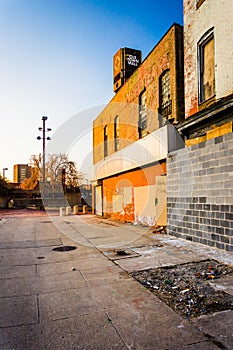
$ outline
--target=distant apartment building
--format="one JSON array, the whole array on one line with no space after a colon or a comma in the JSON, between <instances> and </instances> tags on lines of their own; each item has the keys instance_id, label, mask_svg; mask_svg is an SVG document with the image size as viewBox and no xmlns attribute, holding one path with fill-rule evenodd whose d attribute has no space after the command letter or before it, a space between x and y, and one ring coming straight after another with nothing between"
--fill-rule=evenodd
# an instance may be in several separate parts
<instances>
[{"instance_id":1,"label":"distant apartment building","mask_svg":"<svg viewBox=\"0 0 233 350\"><path fill-rule=\"evenodd\" d=\"M15 165L14 166L14 183L22 183L26 178L30 178L31 174L31 167L26 164L17 164Z\"/></svg>"},{"instance_id":2,"label":"distant apartment building","mask_svg":"<svg viewBox=\"0 0 233 350\"><path fill-rule=\"evenodd\" d=\"M161 223L166 224L166 161L167 153L177 147L176 135L172 126L177 124L184 120L183 62L183 27L174 23L142 63L140 51L126 48L120 49L114 57L113 67L114 73L113 88L116 94L96 119L93 124L93 160L94 164L93 199L93 205L96 214L105 216L125 221L136 221L150 225Z\"/></svg>"}]
</instances>

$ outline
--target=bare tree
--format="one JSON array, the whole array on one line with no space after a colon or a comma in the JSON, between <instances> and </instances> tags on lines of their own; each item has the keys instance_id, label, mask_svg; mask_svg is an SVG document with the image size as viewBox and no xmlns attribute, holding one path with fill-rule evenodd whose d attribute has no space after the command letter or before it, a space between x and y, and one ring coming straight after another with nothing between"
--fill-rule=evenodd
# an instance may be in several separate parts
<instances>
[{"instance_id":1,"label":"bare tree","mask_svg":"<svg viewBox=\"0 0 233 350\"><path fill-rule=\"evenodd\" d=\"M61 191L69 189L74 189L78 187L82 182L84 178L84 174L82 172L78 171L75 162L69 161L68 156L64 153L60 153L58 154L49 154L48 157L45 168L45 177L50 186L50 189L54 191ZM31 160L31 164L38 169L38 177L42 177L43 171L42 162L43 164L43 159L41 154L37 155L32 155Z\"/></svg>"},{"instance_id":2,"label":"bare tree","mask_svg":"<svg viewBox=\"0 0 233 350\"><path fill-rule=\"evenodd\" d=\"M84 180L85 174L79 171L77 171L76 164L72 161L68 161L68 162L65 168L63 168L63 176L62 180L63 186L65 190L74 190L78 188L83 182Z\"/></svg>"}]
</instances>

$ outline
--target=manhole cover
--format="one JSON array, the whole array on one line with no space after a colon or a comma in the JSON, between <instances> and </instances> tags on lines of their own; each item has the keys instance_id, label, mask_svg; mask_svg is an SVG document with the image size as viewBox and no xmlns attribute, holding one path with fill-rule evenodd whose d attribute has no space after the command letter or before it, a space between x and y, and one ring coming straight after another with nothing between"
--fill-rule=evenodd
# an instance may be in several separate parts
<instances>
[{"instance_id":1,"label":"manhole cover","mask_svg":"<svg viewBox=\"0 0 233 350\"><path fill-rule=\"evenodd\" d=\"M74 246L59 246L61 247L57 247L53 248L53 251L60 252L62 252L74 250L78 248Z\"/></svg>"}]
</instances>

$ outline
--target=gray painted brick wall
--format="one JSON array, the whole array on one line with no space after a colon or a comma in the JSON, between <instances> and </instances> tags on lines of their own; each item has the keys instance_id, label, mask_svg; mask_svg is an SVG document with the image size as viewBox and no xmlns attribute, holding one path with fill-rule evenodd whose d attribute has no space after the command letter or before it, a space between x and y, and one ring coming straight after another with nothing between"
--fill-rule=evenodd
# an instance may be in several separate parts
<instances>
[{"instance_id":1,"label":"gray painted brick wall","mask_svg":"<svg viewBox=\"0 0 233 350\"><path fill-rule=\"evenodd\" d=\"M228 251L233 251L233 133L230 133L171 153L168 155L167 164L167 211L168 223L167 228L168 234Z\"/></svg>"}]
</instances>

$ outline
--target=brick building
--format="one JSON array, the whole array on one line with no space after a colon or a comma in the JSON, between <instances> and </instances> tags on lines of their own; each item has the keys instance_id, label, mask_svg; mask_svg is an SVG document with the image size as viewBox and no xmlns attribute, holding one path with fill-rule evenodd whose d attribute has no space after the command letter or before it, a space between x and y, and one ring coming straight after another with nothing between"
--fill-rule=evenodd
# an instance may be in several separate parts
<instances>
[{"instance_id":1,"label":"brick building","mask_svg":"<svg viewBox=\"0 0 233 350\"><path fill-rule=\"evenodd\" d=\"M226 124L232 120L232 116L233 70L233 42L232 38L233 28L233 21L232 0L222 0L218 1L204 0L194 0L190 1L186 0L184 2L184 71L185 93L185 114L186 122L182 124L178 130L185 137L187 146L198 143L226 133L232 130L232 124Z\"/></svg>"},{"instance_id":2,"label":"brick building","mask_svg":"<svg viewBox=\"0 0 233 350\"><path fill-rule=\"evenodd\" d=\"M119 81L119 77L124 76L124 64L119 76L114 77L114 90L116 94L96 119L93 124L93 150L94 172L93 193L95 213L126 221L139 221L150 225L159 224L166 224L166 161L167 153L177 148L178 144L176 139L177 135L171 125L181 122L184 118L183 87L183 27L174 23L168 31L144 60L127 78ZM118 66L120 58L114 61L114 72L118 73ZM134 57L134 62L138 62L137 55L130 55ZM123 48L120 53L128 52Z\"/></svg>"},{"instance_id":3,"label":"brick building","mask_svg":"<svg viewBox=\"0 0 233 350\"><path fill-rule=\"evenodd\" d=\"M187 147L183 149L170 154L167 163L167 195L168 217L168 233L172 235L233 252L233 184L232 180L233 172L233 135L232 131L233 111L233 21L232 0L184 0L184 66L185 110L185 121L177 125L177 129L184 139Z\"/></svg>"}]
</instances>

